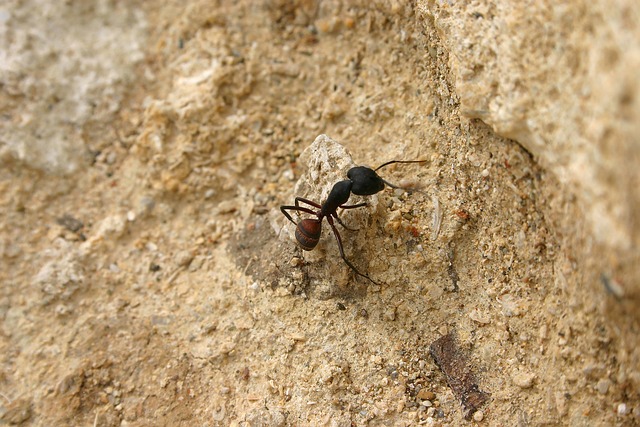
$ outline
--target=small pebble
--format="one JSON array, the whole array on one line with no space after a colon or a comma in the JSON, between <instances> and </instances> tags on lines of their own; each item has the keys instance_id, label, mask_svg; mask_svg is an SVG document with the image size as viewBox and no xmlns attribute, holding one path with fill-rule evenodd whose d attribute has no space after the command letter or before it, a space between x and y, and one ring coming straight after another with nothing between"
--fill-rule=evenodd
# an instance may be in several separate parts
<instances>
[{"instance_id":1,"label":"small pebble","mask_svg":"<svg viewBox=\"0 0 640 427\"><path fill-rule=\"evenodd\" d=\"M423 388L418 392L417 397L421 400L433 400L435 397L435 393L434 393Z\"/></svg>"},{"instance_id":2,"label":"small pebble","mask_svg":"<svg viewBox=\"0 0 640 427\"><path fill-rule=\"evenodd\" d=\"M487 177L489 176L489 171L488 169L484 169L483 171L482 169L481 176L486 178Z\"/></svg>"},{"instance_id":3,"label":"small pebble","mask_svg":"<svg viewBox=\"0 0 640 427\"><path fill-rule=\"evenodd\" d=\"M519 387L524 389L529 388L533 385L533 381L535 377L535 374L531 373L522 372L518 372L512 375L512 380L514 384Z\"/></svg>"},{"instance_id":4,"label":"small pebble","mask_svg":"<svg viewBox=\"0 0 640 427\"><path fill-rule=\"evenodd\" d=\"M628 415L629 411L626 404L624 403L619 403L617 407L617 414L620 416Z\"/></svg>"},{"instance_id":5,"label":"small pebble","mask_svg":"<svg viewBox=\"0 0 640 427\"><path fill-rule=\"evenodd\" d=\"M107 164L111 165L115 163L117 159L117 154L114 152L109 152L107 155L105 160Z\"/></svg>"},{"instance_id":6,"label":"small pebble","mask_svg":"<svg viewBox=\"0 0 640 427\"><path fill-rule=\"evenodd\" d=\"M395 307L391 307L386 309L385 309L383 313L383 319L386 321L394 321L396 318L396 311Z\"/></svg>"},{"instance_id":7,"label":"small pebble","mask_svg":"<svg viewBox=\"0 0 640 427\"><path fill-rule=\"evenodd\" d=\"M520 315L520 310L518 302L511 294L505 294L497 298L497 300L502 306L502 312L504 316L511 317Z\"/></svg>"},{"instance_id":8,"label":"small pebble","mask_svg":"<svg viewBox=\"0 0 640 427\"><path fill-rule=\"evenodd\" d=\"M193 260L194 256L191 251L183 250L179 252L178 252L175 257L177 265L182 267L183 266L188 266L191 262Z\"/></svg>"},{"instance_id":9,"label":"small pebble","mask_svg":"<svg viewBox=\"0 0 640 427\"><path fill-rule=\"evenodd\" d=\"M21 251L21 248L17 245L13 243L8 243L4 248L4 256L7 258L14 258L20 255ZM1 252L0 255L2 255Z\"/></svg>"},{"instance_id":10,"label":"small pebble","mask_svg":"<svg viewBox=\"0 0 640 427\"><path fill-rule=\"evenodd\" d=\"M226 410L224 406L221 406L214 409L212 417L214 420L215 421L221 421L224 419Z\"/></svg>"},{"instance_id":11,"label":"small pebble","mask_svg":"<svg viewBox=\"0 0 640 427\"><path fill-rule=\"evenodd\" d=\"M610 386L610 380L606 379L602 379L597 383L596 387L597 391L601 394L605 394L607 393Z\"/></svg>"},{"instance_id":12,"label":"small pebble","mask_svg":"<svg viewBox=\"0 0 640 427\"><path fill-rule=\"evenodd\" d=\"M488 313L484 312L481 311L477 309L473 309L469 314L470 319L478 323L483 324L487 324L491 323L491 319Z\"/></svg>"},{"instance_id":13,"label":"small pebble","mask_svg":"<svg viewBox=\"0 0 640 427\"><path fill-rule=\"evenodd\" d=\"M145 197L142 197L139 203L140 203L140 207L143 213L149 213L154 208L155 204L155 202L153 198L147 196L143 196Z\"/></svg>"},{"instance_id":14,"label":"small pebble","mask_svg":"<svg viewBox=\"0 0 640 427\"><path fill-rule=\"evenodd\" d=\"M545 324L543 324L539 329L539 338L544 340L548 338L548 326Z\"/></svg>"},{"instance_id":15,"label":"small pebble","mask_svg":"<svg viewBox=\"0 0 640 427\"><path fill-rule=\"evenodd\" d=\"M61 304L55 308L55 311L56 315L60 316L64 316L72 312L74 310L67 305Z\"/></svg>"},{"instance_id":16,"label":"small pebble","mask_svg":"<svg viewBox=\"0 0 640 427\"><path fill-rule=\"evenodd\" d=\"M484 419L484 415L483 411L476 411L473 415L473 417L474 421L479 422L480 422Z\"/></svg>"},{"instance_id":17,"label":"small pebble","mask_svg":"<svg viewBox=\"0 0 640 427\"><path fill-rule=\"evenodd\" d=\"M237 200L233 199L228 199L230 200L224 200L219 203L218 204L216 209L217 213L222 214L229 214L237 211L239 207L239 203Z\"/></svg>"},{"instance_id":18,"label":"small pebble","mask_svg":"<svg viewBox=\"0 0 640 427\"><path fill-rule=\"evenodd\" d=\"M292 182L295 178L295 176L292 170L290 169L283 171L283 177L288 180Z\"/></svg>"},{"instance_id":19,"label":"small pebble","mask_svg":"<svg viewBox=\"0 0 640 427\"><path fill-rule=\"evenodd\" d=\"M568 405L569 405L567 396L564 392L557 391L555 394L555 403L558 413L561 417L565 416L568 412Z\"/></svg>"}]
</instances>

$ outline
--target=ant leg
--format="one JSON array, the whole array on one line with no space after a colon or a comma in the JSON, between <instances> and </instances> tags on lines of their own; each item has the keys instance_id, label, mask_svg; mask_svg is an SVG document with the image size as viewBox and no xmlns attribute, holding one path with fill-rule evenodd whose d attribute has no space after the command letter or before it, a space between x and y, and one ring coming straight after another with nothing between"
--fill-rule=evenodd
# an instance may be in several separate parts
<instances>
[{"instance_id":1,"label":"ant leg","mask_svg":"<svg viewBox=\"0 0 640 427\"><path fill-rule=\"evenodd\" d=\"M350 209L362 207L367 206L367 203L365 202L354 205L346 205L338 206L342 209Z\"/></svg>"},{"instance_id":2,"label":"ant leg","mask_svg":"<svg viewBox=\"0 0 640 427\"><path fill-rule=\"evenodd\" d=\"M336 215L333 216L342 227L350 231L357 231L357 229L354 229L349 227L342 222L340 218Z\"/></svg>"},{"instance_id":3,"label":"ant leg","mask_svg":"<svg viewBox=\"0 0 640 427\"><path fill-rule=\"evenodd\" d=\"M280 209L287 219L297 226L297 224L286 210L288 210L300 212L304 212L312 215L316 215L316 212L310 209L304 207L296 206L281 206Z\"/></svg>"},{"instance_id":4,"label":"ant leg","mask_svg":"<svg viewBox=\"0 0 640 427\"><path fill-rule=\"evenodd\" d=\"M317 203L307 199L299 197L296 197L295 200L295 206L298 207L299 207L299 203L304 203L314 207L318 209L321 209L322 207L321 205Z\"/></svg>"},{"instance_id":5,"label":"ant leg","mask_svg":"<svg viewBox=\"0 0 640 427\"><path fill-rule=\"evenodd\" d=\"M372 279L367 275L361 272L346 258L343 247L340 235L332 220L330 216L327 216L327 220L332 229L337 242L340 254L344 262L357 274L367 279L373 283L380 286L380 284Z\"/></svg>"},{"instance_id":6,"label":"ant leg","mask_svg":"<svg viewBox=\"0 0 640 427\"><path fill-rule=\"evenodd\" d=\"M367 206L367 202L366 204L365 202L353 205L346 205L338 206L342 209L352 209ZM337 215L333 215L340 225L346 229L352 231L357 231L357 229L353 229L345 225L341 220Z\"/></svg>"}]
</instances>

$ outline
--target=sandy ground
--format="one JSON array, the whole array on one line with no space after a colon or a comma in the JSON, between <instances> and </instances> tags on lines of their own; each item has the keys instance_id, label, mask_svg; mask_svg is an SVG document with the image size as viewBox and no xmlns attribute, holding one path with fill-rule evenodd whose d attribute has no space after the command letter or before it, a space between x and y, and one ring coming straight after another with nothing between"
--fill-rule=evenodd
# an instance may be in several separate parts
<instances>
[{"instance_id":1,"label":"sandy ground","mask_svg":"<svg viewBox=\"0 0 640 427\"><path fill-rule=\"evenodd\" d=\"M158 8L147 3L100 2L82 9L67 4L47 18L82 35L87 21L103 27L99 61L85 65L96 40L80 37L57 52L27 91L21 76L3 80L4 129L21 129L26 138L51 130L31 145L4 145L0 173L1 243L0 418L5 424L86 426L213 425L283 426L288 425L633 425L640 421L640 397L627 373L634 364L605 310L624 311L612 295L592 292L598 274L574 261L591 248L577 205L517 142L500 138L481 122L460 116L446 56L435 30L408 6L370 3L253 1L169 3ZM351 230L339 228L348 258L377 284L356 275L343 263L327 222L318 248L303 254L292 238L294 228L278 210L298 196L321 202L352 165L376 166L392 159L427 159L423 165L392 165L379 171L385 180L420 191L390 190L350 201L369 205L339 214ZM488 402L466 422L463 407L428 351L432 341L453 332ZM35 4L12 3L12 35L37 27L38 19L26 10ZM74 69L83 89L73 90L59 83ZM41 55L36 44L26 50L25 57Z\"/></svg>"}]
</instances>

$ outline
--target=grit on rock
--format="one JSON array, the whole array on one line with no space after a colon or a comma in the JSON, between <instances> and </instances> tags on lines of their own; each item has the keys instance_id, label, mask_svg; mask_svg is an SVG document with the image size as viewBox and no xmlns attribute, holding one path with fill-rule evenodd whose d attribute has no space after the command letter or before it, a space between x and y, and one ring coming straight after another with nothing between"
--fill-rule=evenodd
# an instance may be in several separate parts
<instances>
[{"instance_id":1,"label":"grit on rock","mask_svg":"<svg viewBox=\"0 0 640 427\"><path fill-rule=\"evenodd\" d=\"M640 4L636 0L519 3L502 1L446 2L275 0L57 3L31 0L0 4L0 207L0 422L12 425L111 426L464 425L466 416L484 425L634 425L640 423L640 262L639 180L640 88ZM367 203L365 207L337 212L348 229L338 225L346 257L375 283L355 274L344 262L327 222L315 250L304 252L295 244L294 227L278 210L299 196L321 203L352 166L426 158L426 163L389 165L378 173L397 186L369 196L352 195L348 203ZM455 345L439 346L440 370L429 350L440 337L455 337ZM440 356L449 347L464 358L449 360ZM473 394L473 416L463 402Z\"/></svg>"}]
</instances>

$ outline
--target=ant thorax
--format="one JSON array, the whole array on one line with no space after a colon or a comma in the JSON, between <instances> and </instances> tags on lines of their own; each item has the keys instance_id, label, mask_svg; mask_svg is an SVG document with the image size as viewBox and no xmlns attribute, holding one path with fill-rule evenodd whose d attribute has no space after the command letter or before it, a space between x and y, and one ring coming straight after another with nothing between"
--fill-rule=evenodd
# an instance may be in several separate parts
<instances>
[{"instance_id":1,"label":"ant thorax","mask_svg":"<svg viewBox=\"0 0 640 427\"><path fill-rule=\"evenodd\" d=\"M353 183L351 180L345 180L337 182L333 187L331 191L325 202L322 206L320 215L323 216L329 215L337 211L338 207L345 204L349 200L350 196L351 190Z\"/></svg>"}]
</instances>

